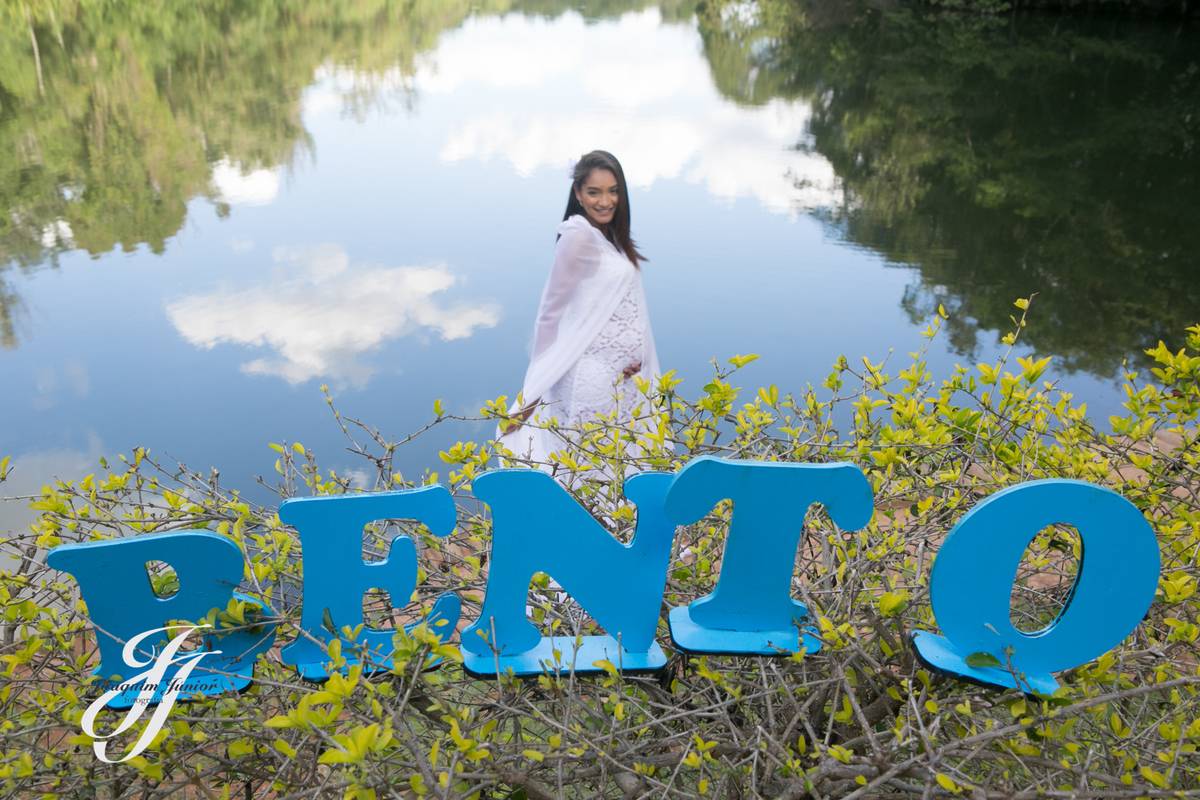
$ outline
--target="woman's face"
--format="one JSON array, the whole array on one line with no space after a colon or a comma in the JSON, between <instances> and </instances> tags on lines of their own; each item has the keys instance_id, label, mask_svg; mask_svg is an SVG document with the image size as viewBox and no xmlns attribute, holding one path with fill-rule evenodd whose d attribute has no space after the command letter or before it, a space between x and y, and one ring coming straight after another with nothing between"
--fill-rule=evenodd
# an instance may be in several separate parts
<instances>
[{"instance_id":1,"label":"woman's face","mask_svg":"<svg viewBox=\"0 0 1200 800\"><path fill-rule=\"evenodd\" d=\"M575 195L593 224L599 227L606 227L613 219L619 202L618 183L612 171L596 167L584 180L581 186L575 190Z\"/></svg>"}]
</instances>

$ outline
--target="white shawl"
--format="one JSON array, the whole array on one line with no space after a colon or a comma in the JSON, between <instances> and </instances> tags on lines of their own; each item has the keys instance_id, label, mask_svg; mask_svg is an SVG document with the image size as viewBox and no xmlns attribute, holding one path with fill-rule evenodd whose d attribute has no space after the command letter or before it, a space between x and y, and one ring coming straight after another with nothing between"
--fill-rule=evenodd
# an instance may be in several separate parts
<instances>
[{"instance_id":1,"label":"white shawl","mask_svg":"<svg viewBox=\"0 0 1200 800\"><path fill-rule=\"evenodd\" d=\"M604 235L581 215L574 215L556 227L560 236L555 247L554 260L541 300L535 325L533 350L522 391L525 406L544 399L547 393L571 368L597 337L637 278L636 268ZM535 460L542 460L563 445L553 434L524 425L518 430L502 436L497 432L500 442L517 455L530 454ZM644 299L639 297L643 328L644 353L639 376L653 381L659 376L659 365ZM543 419L558 415L552 406L541 413Z\"/></svg>"}]
</instances>

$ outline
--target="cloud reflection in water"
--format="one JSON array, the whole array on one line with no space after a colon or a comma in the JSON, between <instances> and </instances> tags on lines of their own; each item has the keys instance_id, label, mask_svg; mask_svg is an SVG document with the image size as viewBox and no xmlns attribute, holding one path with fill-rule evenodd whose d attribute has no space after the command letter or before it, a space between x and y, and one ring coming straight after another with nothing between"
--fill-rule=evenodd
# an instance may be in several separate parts
<instances>
[{"instance_id":1,"label":"cloud reflection in water","mask_svg":"<svg viewBox=\"0 0 1200 800\"><path fill-rule=\"evenodd\" d=\"M231 205L261 206L271 204L277 196L280 188L281 168L277 166L267 169L246 170L226 158L212 164L211 181L221 199Z\"/></svg>"},{"instance_id":2,"label":"cloud reflection in water","mask_svg":"<svg viewBox=\"0 0 1200 800\"><path fill-rule=\"evenodd\" d=\"M812 107L801 100L774 100L759 106L740 105L719 95L693 28L679 25L663 30L657 7L606 23L587 26L578 15L567 14L551 23L512 14L502 19L474 19L447 37L417 71L416 90L432 95L465 92L474 84L488 86L491 107L452 125L440 155L444 162L505 157L521 176L543 166L557 167L598 146L619 156L631 185L648 188L659 180L681 177L723 200L752 196L773 212L790 213L836 204L841 199L832 165L820 155L796 149L805 138Z\"/></svg>"},{"instance_id":3,"label":"cloud reflection in water","mask_svg":"<svg viewBox=\"0 0 1200 800\"><path fill-rule=\"evenodd\" d=\"M442 309L432 297L459 282L444 264L425 267L350 266L346 253L337 245L327 244L309 248L275 248L276 271L272 284L239 291L223 288L208 294L190 296L169 304L165 313L186 341L207 350L223 343L270 347L278 357L258 358L240 365L245 374L277 376L294 385L319 377L351 383L362 389L376 369L357 360L358 355L424 327L449 340L469 337L478 328L492 328L499 320L500 307L492 303L466 303Z\"/></svg>"}]
</instances>

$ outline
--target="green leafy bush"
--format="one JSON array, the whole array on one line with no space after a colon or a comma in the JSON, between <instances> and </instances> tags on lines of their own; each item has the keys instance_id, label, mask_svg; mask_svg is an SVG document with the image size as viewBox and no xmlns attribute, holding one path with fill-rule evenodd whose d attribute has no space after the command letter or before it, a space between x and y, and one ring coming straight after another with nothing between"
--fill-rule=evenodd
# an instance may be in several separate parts
<instances>
[{"instance_id":1,"label":"green leafy bush","mask_svg":"<svg viewBox=\"0 0 1200 800\"><path fill-rule=\"evenodd\" d=\"M1049 359L1020 358L960 368L939 381L918 351L901 368L840 358L822 384L787 393L772 385L747 394L733 384L748 355L721 366L697 399L685 399L671 373L647 391L642 448L629 448L636 436L603 419L584 427L554 468L620 476L626 467L670 470L701 454L783 461L851 461L864 467L875 490L877 514L862 532L838 531L819 506L809 510L794 583L825 643L821 653L762 658L672 657L661 679L626 677L614 666L599 678L549 673L534 680L477 681L464 675L449 647L422 627L395 637L395 669L368 676L354 668L322 685L304 683L270 651L257 664L257 682L245 693L181 705L145 756L117 766L98 763L79 727L94 659L89 622L68 578L44 567L45 552L58 543L205 526L232 538L247 555L243 591L278 610L281 640L290 640L298 620L299 542L271 508L257 507L209 476L158 463L139 451L104 473L43 488L38 525L6 543L15 560L0 579L4 624L0 697L0 782L11 797L610 797L1187 797L1200 790L1196 588L1200 517L1196 420L1200 402L1200 325L1179 353L1156 349L1153 381L1126 373L1127 413L1102 428L1087 417L1086 406L1043 379ZM981 688L932 675L915 660L908 637L914 629L933 630L926 580L941 537L973 505L1006 485L1048 477L1082 479L1111 487L1140 507L1160 538L1163 569L1157 598L1145 622L1111 653L1059 676L1062 687L1052 698ZM500 460L494 444L461 443L441 454L460 505L460 526L448 540L391 521L373 531L368 546L379 546L394 526L416 538L422 565L416 599L424 608L446 588L460 592L467 620L476 616L486 578L489 520L469 494L471 479ZM1068 594L1079 554L1069 529L1042 532L1031 542L1013 597L1013 619L1028 630L1043 626ZM710 592L716 581L730 509L724 504L677 535L663 610ZM320 472L310 449L276 444L279 496L352 492L349 480ZM414 486L392 469L399 442L334 413L356 450L374 466L378 489ZM585 482L577 498L626 537L635 519L617 480ZM595 626L575 610L550 600L547 577L538 575L531 585L536 623L569 639ZM397 611L376 597L369 615L378 624L415 619L417 603ZM212 613L227 629L255 623L233 603ZM485 418L507 415L505 397L483 409ZM945 318L940 314L923 336L933 341ZM1013 346L1026 322L1023 315L1006 343ZM438 406L431 427L451 420Z\"/></svg>"}]
</instances>

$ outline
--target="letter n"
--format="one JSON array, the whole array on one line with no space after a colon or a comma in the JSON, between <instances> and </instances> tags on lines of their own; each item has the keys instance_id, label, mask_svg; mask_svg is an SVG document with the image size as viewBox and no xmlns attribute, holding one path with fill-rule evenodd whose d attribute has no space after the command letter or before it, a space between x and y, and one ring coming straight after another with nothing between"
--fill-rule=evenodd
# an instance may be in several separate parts
<instances>
[{"instance_id":1,"label":"letter n","mask_svg":"<svg viewBox=\"0 0 1200 800\"><path fill-rule=\"evenodd\" d=\"M579 673L599 672L594 662L604 659L620 669L632 672L654 672L665 666L665 655L654 641L675 528L661 512L666 490L673 476L668 473L640 473L625 481L626 496L637 505L637 530L628 546L616 539L549 476L539 471L517 469L488 471L473 481L473 492L492 508L493 533L486 594L481 615L461 636L465 669L476 677L492 677L511 668L515 675L541 674L544 669L574 669ZM544 638L526 616L530 580L537 571L547 573L558 582L609 635L584 637L577 652L573 634Z\"/></svg>"}]
</instances>

